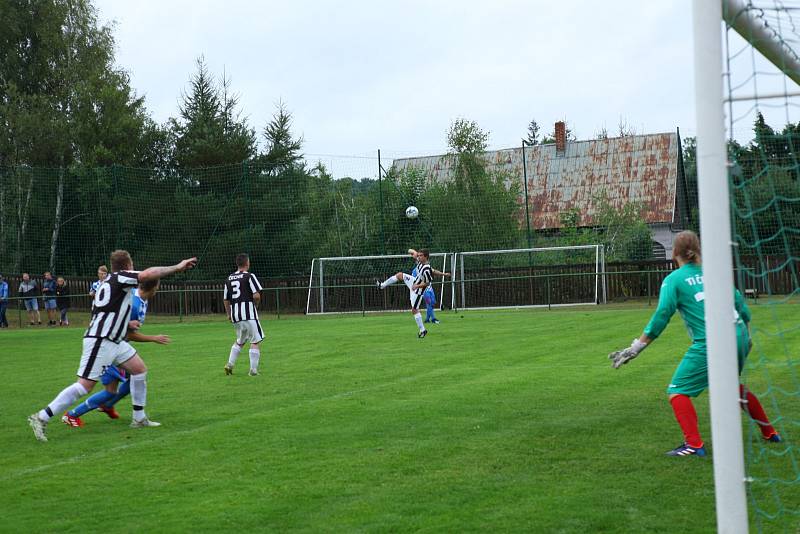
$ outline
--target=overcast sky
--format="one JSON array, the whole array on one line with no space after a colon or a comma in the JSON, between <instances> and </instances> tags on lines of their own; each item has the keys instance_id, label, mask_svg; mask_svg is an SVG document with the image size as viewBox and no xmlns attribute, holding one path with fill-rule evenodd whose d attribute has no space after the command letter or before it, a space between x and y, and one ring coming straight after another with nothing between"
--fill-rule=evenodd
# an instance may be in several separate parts
<instances>
[{"instance_id":1,"label":"overcast sky","mask_svg":"<svg viewBox=\"0 0 800 534\"><path fill-rule=\"evenodd\" d=\"M556 120L567 119L579 139L590 138L604 126L613 135L621 119L643 134L680 130L683 137L695 135L690 0L657 1L531 0L389 2L357 0L341 2L297 0L291 2L183 0L96 0L101 21L116 23L117 63L131 74L133 88L146 96L147 107L159 123L176 114L180 96L195 70L195 59L202 54L213 74L228 74L250 124L260 132L273 113L277 102L283 101L294 116L295 133L303 136L305 153L372 157L379 148L389 157L440 153L446 150L446 130L458 116L473 120L490 133L491 148L518 146L530 120L536 118L547 134ZM749 118L740 125L749 130Z\"/></svg>"}]
</instances>

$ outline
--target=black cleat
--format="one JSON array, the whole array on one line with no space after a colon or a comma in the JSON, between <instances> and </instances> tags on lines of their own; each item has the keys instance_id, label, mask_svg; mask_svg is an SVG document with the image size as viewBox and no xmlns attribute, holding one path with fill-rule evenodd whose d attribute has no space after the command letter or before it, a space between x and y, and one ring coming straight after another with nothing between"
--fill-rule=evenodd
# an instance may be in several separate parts
<instances>
[{"instance_id":1,"label":"black cleat","mask_svg":"<svg viewBox=\"0 0 800 534\"><path fill-rule=\"evenodd\" d=\"M427 335L428 331L426 330L421 330L423 331L419 332L418 337L421 339L425 337Z\"/></svg>"}]
</instances>

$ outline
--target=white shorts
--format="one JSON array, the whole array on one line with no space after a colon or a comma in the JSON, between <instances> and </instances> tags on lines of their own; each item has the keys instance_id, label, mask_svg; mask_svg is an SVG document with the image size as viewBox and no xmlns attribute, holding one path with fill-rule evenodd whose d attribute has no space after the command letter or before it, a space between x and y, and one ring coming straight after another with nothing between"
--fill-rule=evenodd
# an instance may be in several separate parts
<instances>
[{"instance_id":1,"label":"white shorts","mask_svg":"<svg viewBox=\"0 0 800 534\"><path fill-rule=\"evenodd\" d=\"M259 320L246 320L234 323L237 336L237 340L236 343L241 346L247 343L260 343L264 338L263 332Z\"/></svg>"},{"instance_id":2,"label":"white shorts","mask_svg":"<svg viewBox=\"0 0 800 534\"><path fill-rule=\"evenodd\" d=\"M409 295L411 307L413 309L419 309L420 307L424 307L424 299L422 294L419 294L415 291L410 291Z\"/></svg>"},{"instance_id":3,"label":"white shorts","mask_svg":"<svg viewBox=\"0 0 800 534\"><path fill-rule=\"evenodd\" d=\"M124 341L117 344L105 339L93 338L83 338L83 351L77 375L83 378L90 380L97 381L103 373L107 367L124 363L136 355L136 351L128 342Z\"/></svg>"},{"instance_id":4,"label":"white shorts","mask_svg":"<svg viewBox=\"0 0 800 534\"><path fill-rule=\"evenodd\" d=\"M415 278L411 275L409 274L403 273L403 281L409 290L411 291L414 283Z\"/></svg>"},{"instance_id":5,"label":"white shorts","mask_svg":"<svg viewBox=\"0 0 800 534\"><path fill-rule=\"evenodd\" d=\"M423 305L424 301L422 295L417 293L418 292L412 289L414 284L415 278L409 274L403 273L403 280L405 284L409 290L409 294L410 304L412 309L419 309L419 307Z\"/></svg>"}]
</instances>

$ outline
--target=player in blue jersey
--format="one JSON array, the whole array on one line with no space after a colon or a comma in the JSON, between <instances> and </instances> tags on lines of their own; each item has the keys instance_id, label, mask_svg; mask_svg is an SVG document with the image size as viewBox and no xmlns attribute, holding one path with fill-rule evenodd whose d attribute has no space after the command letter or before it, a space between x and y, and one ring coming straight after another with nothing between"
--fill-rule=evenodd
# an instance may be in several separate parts
<instances>
[{"instance_id":1,"label":"player in blue jersey","mask_svg":"<svg viewBox=\"0 0 800 534\"><path fill-rule=\"evenodd\" d=\"M98 279L90 285L89 296L94 298L98 288L108 276L108 269L105 264L98 267L97 275Z\"/></svg>"},{"instance_id":2,"label":"player in blue jersey","mask_svg":"<svg viewBox=\"0 0 800 534\"><path fill-rule=\"evenodd\" d=\"M97 409L113 419L118 419L119 415L113 405L130 393L129 374L123 369L113 365L105 368L100 378L105 389L93 395L77 406L63 415L62 422L71 427L82 427L84 423L79 417L92 410ZM140 333L139 329L145 321L147 310L148 302L158 290L159 280L154 280L141 283L135 292L132 300L131 319L132 324L128 334L128 341L151 342L167 345L171 339L165 335L148 336Z\"/></svg>"},{"instance_id":3,"label":"player in blue jersey","mask_svg":"<svg viewBox=\"0 0 800 534\"><path fill-rule=\"evenodd\" d=\"M433 288L433 284L428 286L423 294L423 299L426 305L426 318L424 322L427 323L439 324L441 322L435 317L435 313L434 311L436 303L436 299L435 292Z\"/></svg>"}]
</instances>

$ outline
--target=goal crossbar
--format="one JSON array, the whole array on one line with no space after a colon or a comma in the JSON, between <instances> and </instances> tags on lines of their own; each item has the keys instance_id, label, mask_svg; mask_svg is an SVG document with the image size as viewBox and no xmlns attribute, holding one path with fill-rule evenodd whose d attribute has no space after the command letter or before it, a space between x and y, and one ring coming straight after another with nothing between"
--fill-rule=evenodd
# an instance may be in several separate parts
<instances>
[{"instance_id":1,"label":"goal crossbar","mask_svg":"<svg viewBox=\"0 0 800 534\"><path fill-rule=\"evenodd\" d=\"M754 15L750 6L742 0L722 0L722 12L725 22L757 50L767 59L796 83L800 86L800 58L786 41L781 38L779 34L762 19Z\"/></svg>"},{"instance_id":2,"label":"goal crossbar","mask_svg":"<svg viewBox=\"0 0 800 534\"><path fill-rule=\"evenodd\" d=\"M481 255L492 254L500 254L524 252L541 252L565 250L595 249L603 245L577 245L575 246L565 246L543 247L512 249L486 250L482 251L477 251L459 252L459 256Z\"/></svg>"}]
</instances>

